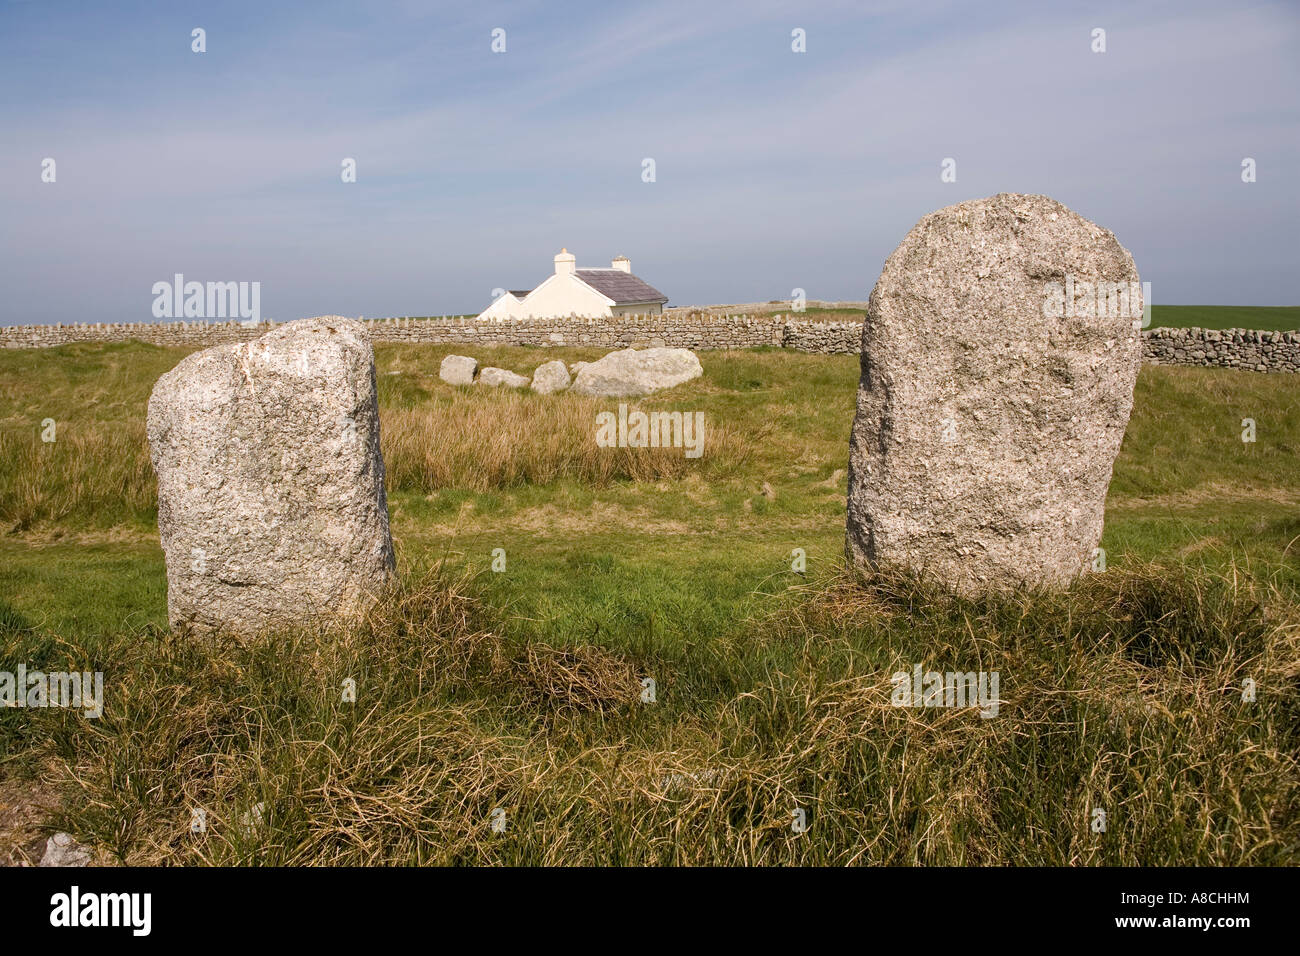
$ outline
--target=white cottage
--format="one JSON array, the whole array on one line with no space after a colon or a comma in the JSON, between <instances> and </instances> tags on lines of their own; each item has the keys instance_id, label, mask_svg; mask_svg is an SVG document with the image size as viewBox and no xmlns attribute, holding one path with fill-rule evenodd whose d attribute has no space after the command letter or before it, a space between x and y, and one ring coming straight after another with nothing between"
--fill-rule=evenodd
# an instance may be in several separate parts
<instances>
[{"instance_id":1,"label":"white cottage","mask_svg":"<svg viewBox=\"0 0 1300 956\"><path fill-rule=\"evenodd\" d=\"M576 256L563 249L554 259L554 274L531 291L507 291L496 299L478 318L501 320L517 318L584 317L601 317L630 314L661 314L668 297L631 273L629 260L622 256L613 259L609 268L576 268Z\"/></svg>"}]
</instances>

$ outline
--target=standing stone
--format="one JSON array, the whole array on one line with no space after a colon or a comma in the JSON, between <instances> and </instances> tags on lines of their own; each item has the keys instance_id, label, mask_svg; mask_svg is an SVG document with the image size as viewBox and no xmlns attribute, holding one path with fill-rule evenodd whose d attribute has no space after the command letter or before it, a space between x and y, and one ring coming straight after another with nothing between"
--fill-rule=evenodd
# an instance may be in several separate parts
<instances>
[{"instance_id":1,"label":"standing stone","mask_svg":"<svg viewBox=\"0 0 1300 956\"><path fill-rule=\"evenodd\" d=\"M168 578L168 611L171 625L252 634L265 628L319 621L352 621L362 614L388 582L394 565L384 485L372 347L363 326L352 320L331 316L290 322L248 343L216 346L188 356L158 381L149 400L147 430L158 486L159 529Z\"/></svg>"},{"instance_id":2,"label":"standing stone","mask_svg":"<svg viewBox=\"0 0 1300 956\"><path fill-rule=\"evenodd\" d=\"M1141 290L1133 260L1112 234L1044 195L1001 194L948 207L924 217L888 259L870 298L861 344L861 373L850 450L846 552L851 566L908 566L967 594L1025 586L1063 586L1083 570L1100 539L1107 488L1133 403L1133 391L1141 360Z\"/></svg>"},{"instance_id":3,"label":"standing stone","mask_svg":"<svg viewBox=\"0 0 1300 956\"><path fill-rule=\"evenodd\" d=\"M568 369L563 361L555 360L540 365L535 371L532 381L532 390L542 394L549 394L567 389L570 384L570 377Z\"/></svg>"},{"instance_id":4,"label":"standing stone","mask_svg":"<svg viewBox=\"0 0 1300 956\"><path fill-rule=\"evenodd\" d=\"M440 366L440 377L443 381L453 385L473 385L478 371L478 363L476 359L466 356L451 354L443 359Z\"/></svg>"}]
</instances>

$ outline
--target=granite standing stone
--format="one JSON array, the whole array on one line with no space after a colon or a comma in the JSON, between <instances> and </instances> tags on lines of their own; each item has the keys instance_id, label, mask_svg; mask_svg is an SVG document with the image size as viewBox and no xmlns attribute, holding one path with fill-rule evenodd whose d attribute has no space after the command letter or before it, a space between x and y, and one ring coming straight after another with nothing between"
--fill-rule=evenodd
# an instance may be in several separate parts
<instances>
[{"instance_id":1,"label":"granite standing stone","mask_svg":"<svg viewBox=\"0 0 1300 956\"><path fill-rule=\"evenodd\" d=\"M159 533L167 565L169 622L199 630L222 629L245 635L280 626L356 620L388 584L394 565L380 448L373 352L364 328L353 320L333 316L294 321L248 343L217 346L188 356L157 381L148 405L147 434L158 482Z\"/></svg>"},{"instance_id":2,"label":"granite standing stone","mask_svg":"<svg viewBox=\"0 0 1300 956\"><path fill-rule=\"evenodd\" d=\"M850 451L846 550L851 566L909 566L963 592L1064 585L1083 570L1100 539L1107 488L1133 403L1133 390L1141 359L1141 290L1132 258L1111 233L1045 196L1004 194L947 207L923 218L890 256L872 293L862 334L860 379ZM1098 289L1114 294L1098 307Z\"/></svg>"}]
</instances>

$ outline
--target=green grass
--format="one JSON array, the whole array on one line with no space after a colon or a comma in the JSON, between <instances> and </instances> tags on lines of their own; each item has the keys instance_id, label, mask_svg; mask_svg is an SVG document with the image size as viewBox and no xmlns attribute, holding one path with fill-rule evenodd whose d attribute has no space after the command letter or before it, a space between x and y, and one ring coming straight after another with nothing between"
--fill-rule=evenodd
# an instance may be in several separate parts
<instances>
[{"instance_id":1,"label":"green grass","mask_svg":"<svg viewBox=\"0 0 1300 956\"><path fill-rule=\"evenodd\" d=\"M1213 329L1227 329L1231 328L1278 331L1291 331L1300 329L1300 306L1257 307L1239 306L1153 305L1151 327L1197 327Z\"/></svg>"},{"instance_id":2,"label":"green grass","mask_svg":"<svg viewBox=\"0 0 1300 956\"><path fill-rule=\"evenodd\" d=\"M406 592L349 636L290 635L242 644L170 635L142 413L154 380L186 353L129 343L0 353L0 671L13 664L105 670L110 706L98 723L53 710L0 712L0 780L36 778L63 800L55 824L127 862L874 863L1295 864L1300 844L1298 593L1300 588L1300 382L1290 376L1179 367L1145 367L1109 496L1104 539L1110 569L1065 593L967 602L888 575L858 587L842 579L846 456L858 360L764 349L704 355L705 378L639 403L642 408L701 409L723 436L698 462L593 461L588 455L591 408L574 409L575 397L463 392L437 379L441 356L466 349L381 344L376 351L392 522ZM889 708L889 675L912 665L1001 670L1004 716ZM480 362L525 371L550 358L592 359L600 350L474 348ZM244 834L237 819L257 801L268 807L267 829ZM190 805L208 808L213 829L200 840L187 834ZM1088 830L1088 812L1101 805L1111 816L1104 839ZM787 820L794 805L809 810L809 833L794 835ZM492 426L511 436L504 457L485 452ZM659 702L638 704L640 678L655 678ZM506 837L487 828L495 806L510 812ZM358 680L358 704L340 702L343 677ZM1245 676L1261 687L1255 705L1239 700ZM807 551L807 574L791 572L791 549ZM58 441L40 442L41 420L56 419ZM1240 441L1243 417L1257 420L1257 442ZM493 548L506 549L506 572L489 571Z\"/></svg>"}]
</instances>

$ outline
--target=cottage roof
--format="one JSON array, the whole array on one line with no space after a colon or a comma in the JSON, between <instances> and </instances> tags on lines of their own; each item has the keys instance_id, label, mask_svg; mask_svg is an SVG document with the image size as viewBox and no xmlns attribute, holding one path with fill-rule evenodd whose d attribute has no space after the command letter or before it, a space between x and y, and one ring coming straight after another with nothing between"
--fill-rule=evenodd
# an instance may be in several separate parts
<instances>
[{"instance_id":1,"label":"cottage roof","mask_svg":"<svg viewBox=\"0 0 1300 956\"><path fill-rule=\"evenodd\" d=\"M618 269L576 269L577 277L600 293L613 300L615 305L630 303L656 302L665 303L669 299L653 287L636 276Z\"/></svg>"}]
</instances>

